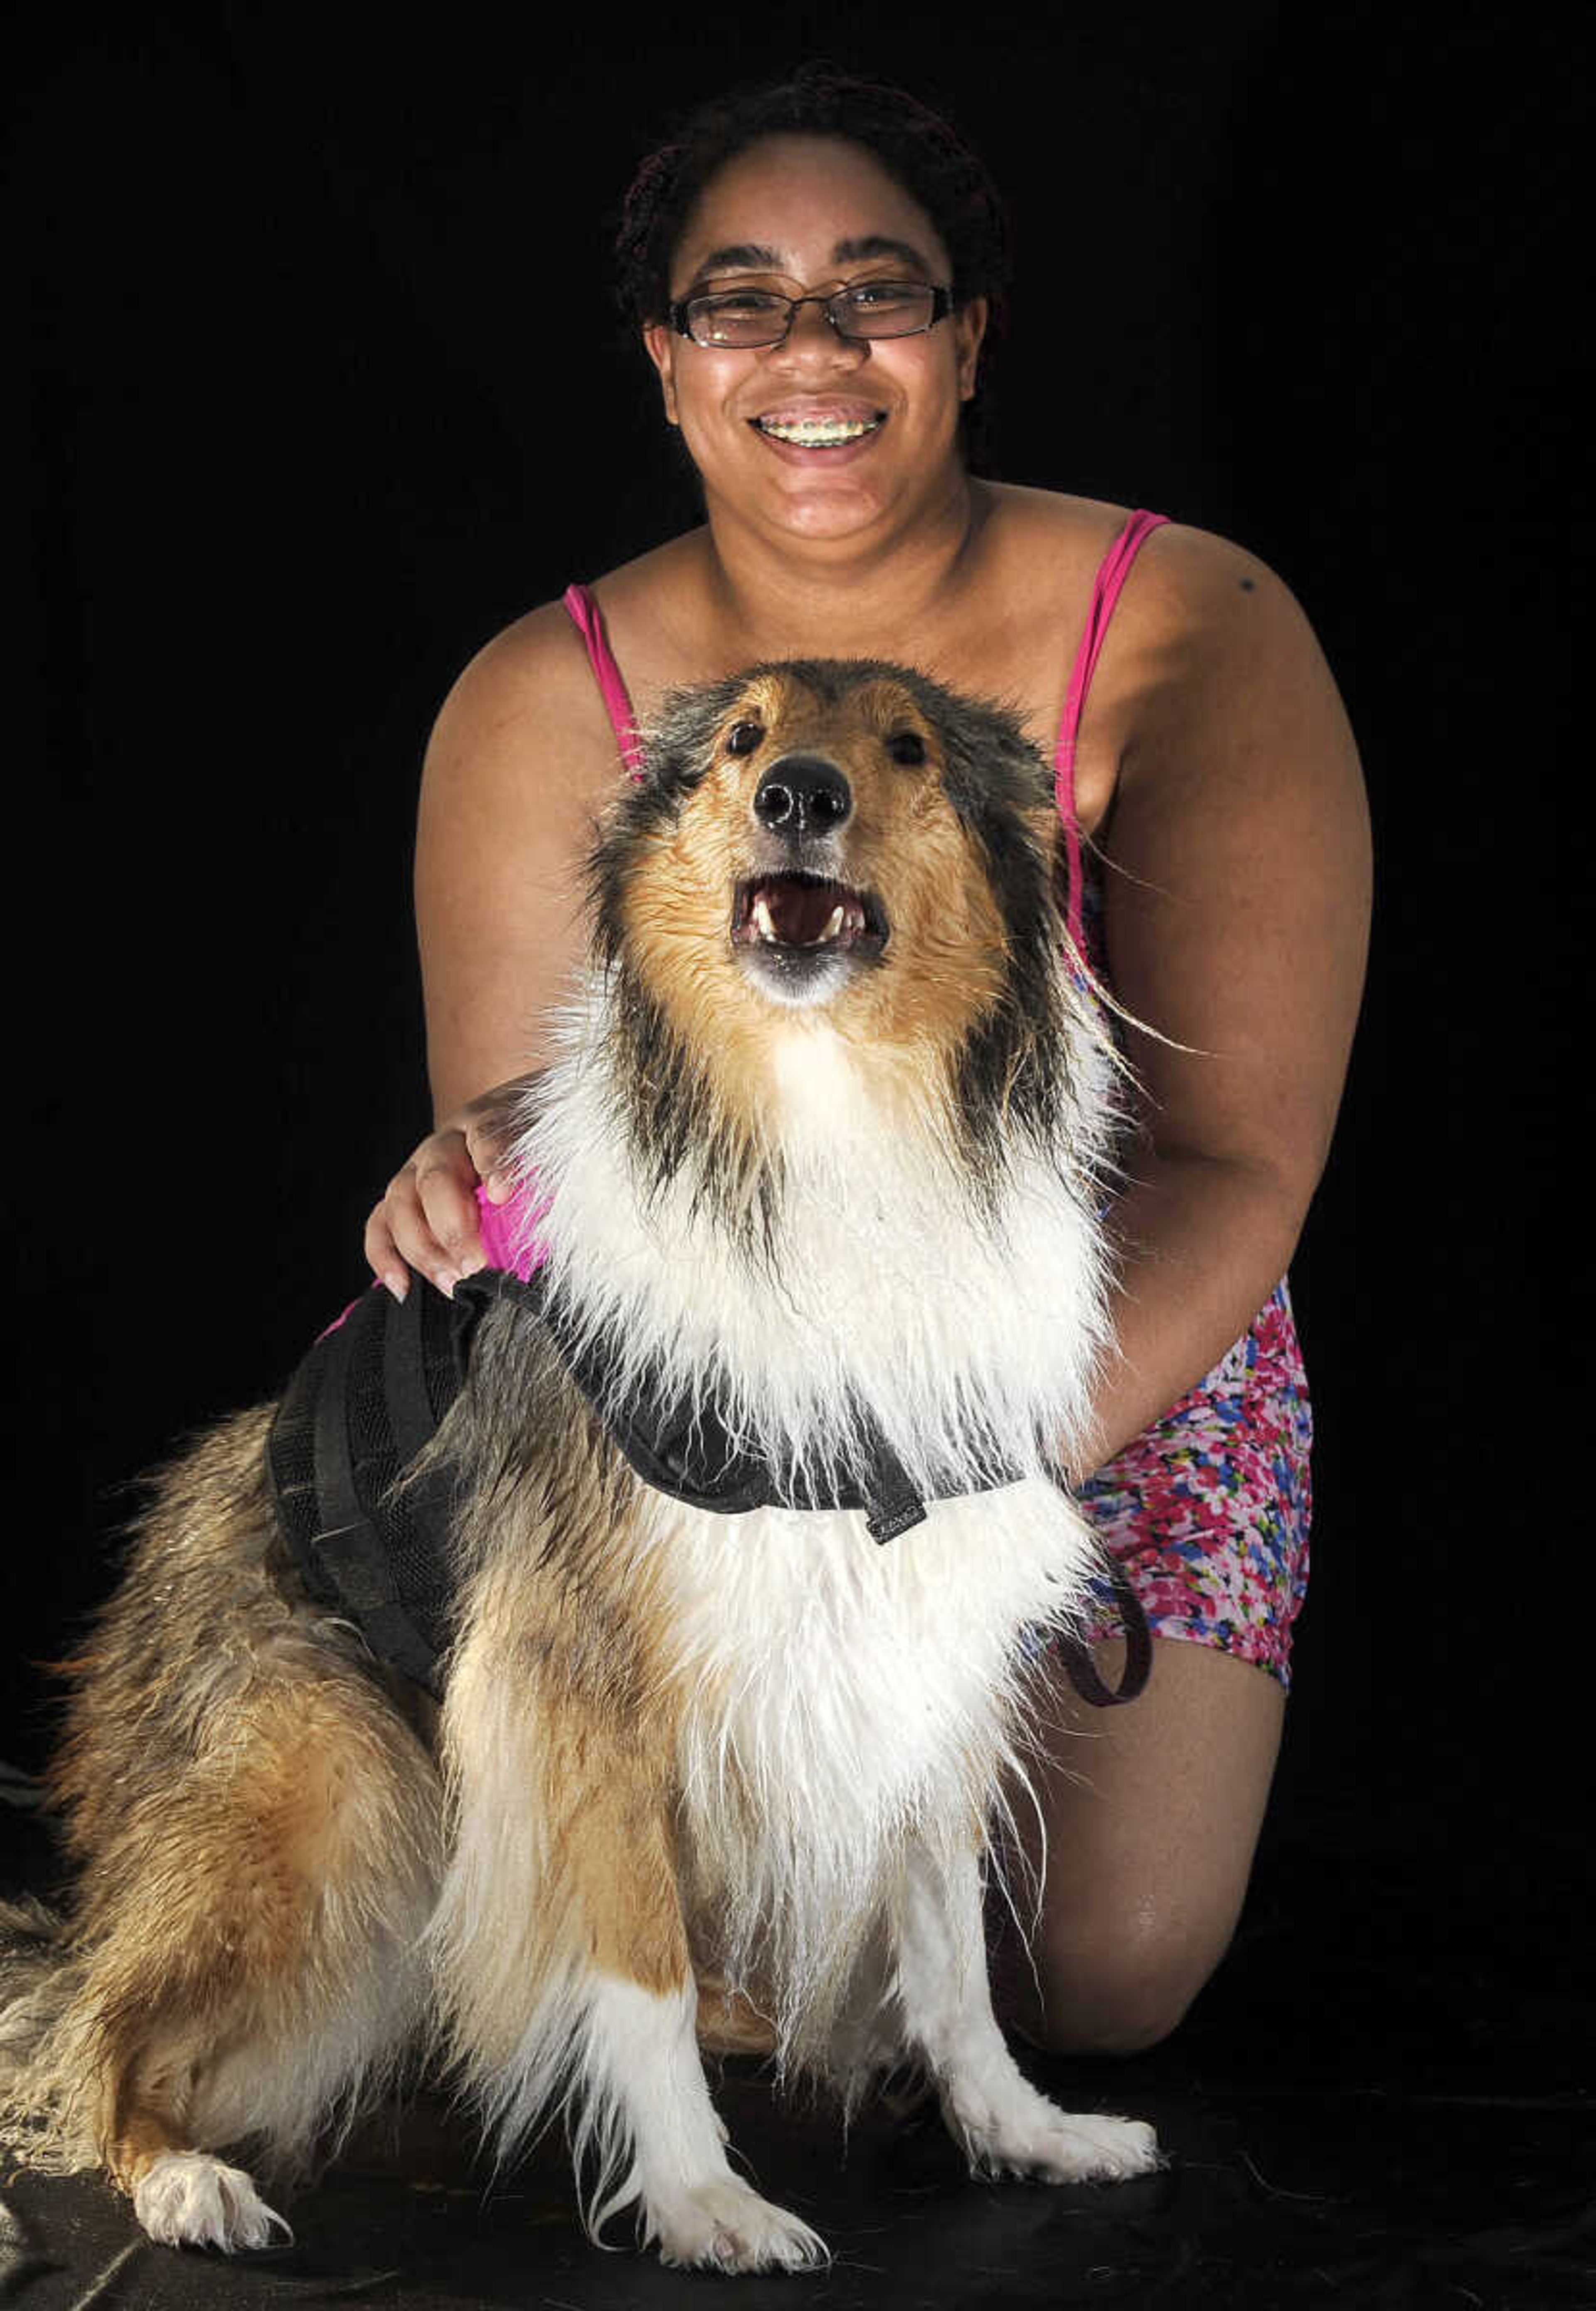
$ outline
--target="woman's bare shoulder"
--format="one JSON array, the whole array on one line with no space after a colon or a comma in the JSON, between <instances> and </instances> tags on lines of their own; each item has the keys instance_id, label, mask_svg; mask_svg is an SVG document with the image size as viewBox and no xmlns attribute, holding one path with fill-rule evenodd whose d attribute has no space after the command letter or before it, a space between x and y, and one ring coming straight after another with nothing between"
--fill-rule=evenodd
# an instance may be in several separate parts
<instances>
[{"instance_id":1,"label":"woman's bare shoulder","mask_svg":"<svg viewBox=\"0 0 1596 2311\"><path fill-rule=\"evenodd\" d=\"M1263 612L1278 616L1303 614L1285 579L1246 545L1205 528L1172 520L1151 535L1138 560L1143 613L1161 617L1171 625L1197 632L1228 631L1238 614Z\"/></svg>"},{"instance_id":2,"label":"woman's bare shoulder","mask_svg":"<svg viewBox=\"0 0 1596 2311\"><path fill-rule=\"evenodd\" d=\"M577 721L608 726L582 635L563 598L530 609L488 641L466 665L446 702L446 714L495 717L533 696ZM692 624L685 603L702 557L696 533L671 539L585 582L598 606L612 651L634 697L656 678L655 658L667 666L691 653Z\"/></svg>"},{"instance_id":3,"label":"woman's bare shoulder","mask_svg":"<svg viewBox=\"0 0 1596 2311\"><path fill-rule=\"evenodd\" d=\"M536 698L547 702L558 694L575 699L583 682L593 683L581 635L563 601L549 601L528 610L482 644L466 662L446 695L439 718L440 729L464 720L494 719Z\"/></svg>"},{"instance_id":4,"label":"woman's bare shoulder","mask_svg":"<svg viewBox=\"0 0 1596 2311\"><path fill-rule=\"evenodd\" d=\"M1166 518L1147 540L1137 560L1135 584L1127 588L1123 606L1128 618L1138 613L1184 624L1201 620L1227 606L1237 593L1284 597L1289 590L1262 560L1243 545L1206 528ZM1007 549L1040 573L1042 569L1084 557L1095 567L1131 518L1133 507L1033 486L988 484L1004 533Z\"/></svg>"},{"instance_id":5,"label":"woman's bare shoulder","mask_svg":"<svg viewBox=\"0 0 1596 2311\"><path fill-rule=\"evenodd\" d=\"M1076 563L1088 564L1099 558L1129 518L1130 509L1043 487L984 481L978 484L989 511L988 528L1001 564L1024 571L1028 585L1066 572Z\"/></svg>"}]
</instances>

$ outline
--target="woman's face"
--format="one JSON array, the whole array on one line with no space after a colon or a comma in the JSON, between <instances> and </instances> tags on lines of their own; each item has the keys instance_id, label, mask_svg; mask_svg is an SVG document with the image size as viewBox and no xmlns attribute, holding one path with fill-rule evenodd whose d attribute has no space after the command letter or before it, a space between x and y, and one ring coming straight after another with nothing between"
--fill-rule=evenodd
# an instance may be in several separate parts
<instances>
[{"instance_id":1,"label":"woman's face","mask_svg":"<svg viewBox=\"0 0 1596 2311\"><path fill-rule=\"evenodd\" d=\"M756 349L705 349L661 323L644 330L645 343L662 379L667 416L680 426L711 510L790 536L843 540L903 523L942 494L961 465L956 439L960 404L972 394L986 304L977 299L920 335L872 341L839 336L817 304L800 307L785 344ZM767 138L726 164L708 183L685 225L672 259L670 296L757 287L796 296L870 280L917 280L948 286L952 262L925 212L865 148L837 137L785 135ZM863 423L869 430L838 446L812 446L781 439L778 432L805 418Z\"/></svg>"}]
</instances>

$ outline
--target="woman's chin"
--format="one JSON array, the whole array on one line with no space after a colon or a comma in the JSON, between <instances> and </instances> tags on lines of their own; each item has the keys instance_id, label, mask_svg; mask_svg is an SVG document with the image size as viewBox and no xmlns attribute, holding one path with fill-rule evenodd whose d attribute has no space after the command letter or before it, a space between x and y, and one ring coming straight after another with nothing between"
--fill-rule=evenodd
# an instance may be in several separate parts
<instances>
[{"instance_id":1,"label":"woman's chin","mask_svg":"<svg viewBox=\"0 0 1596 2311\"><path fill-rule=\"evenodd\" d=\"M859 486L849 488L824 482L815 486L781 493L778 520L796 536L816 540L850 536L877 521L885 509L883 493Z\"/></svg>"}]
</instances>

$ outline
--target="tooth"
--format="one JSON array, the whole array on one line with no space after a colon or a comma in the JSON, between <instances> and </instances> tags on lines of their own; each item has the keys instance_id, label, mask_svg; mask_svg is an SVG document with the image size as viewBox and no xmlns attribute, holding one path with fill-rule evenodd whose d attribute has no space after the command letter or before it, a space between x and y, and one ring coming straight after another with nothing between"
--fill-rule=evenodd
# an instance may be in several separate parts
<instances>
[{"instance_id":1,"label":"tooth","mask_svg":"<svg viewBox=\"0 0 1596 2311\"><path fill-rule=\"evenodd\" d=\"M762 895L754 900L752 911L754 923L761 937L767 942L775 943L777 937L766 900Z\"/></svg>"},{"instance_id":2,"label":"tooth","mask_svg":"<svg viewBox=\"0 0 1596 2311\"><path fill-rule=\"evenodd\" d=\"M877 421L829 420L818 418L791 420L759 420L763 430L778 438L803 445L820 445L856 439L871 430Z\"/></svg>"},{"instance_id":3,"label":"tooth","mask_svg":"<svg viewBox=\"0 0 1596 2311\"><path fill-rule=\"evenodd\" d=\"M829 940L836 937L842 929L844 919L844 907L839 903L834 908L825 928L820 935L820 941Z\"/></svg>"}]
</instances>

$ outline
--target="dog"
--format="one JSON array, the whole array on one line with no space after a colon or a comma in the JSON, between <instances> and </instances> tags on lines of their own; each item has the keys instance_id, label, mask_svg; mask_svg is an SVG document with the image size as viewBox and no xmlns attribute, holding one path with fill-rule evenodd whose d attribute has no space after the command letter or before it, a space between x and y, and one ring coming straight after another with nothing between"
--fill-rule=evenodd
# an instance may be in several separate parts
<instances>
[{"instance_id":1,"label":"dog","mask_svg":"<svg viewBox=\"0 0 1596 2311\"><path fill-rule=\"evenodd\" d=\"M551 1060L507 1117L523 1257L443 1296L414 1280L411 1365L387 1390L395 1433L351 1458L326 1369L401 1317L379 1286L330 1330L283 1400L225 1421L164 1472L135 1532L124 1581L79 1657L52 1786L78 1878L69 1921L12 1910L3 2023L8 2142L37 2166L103 2165L155 2240L255 2248L288 2228L229 2150L292 2187L418 2058L454 2082L505 2159L563 2107L591 2237L625 2209L667 2263L741 2272L824 2263L823 2241L732 2171L698 2044L768 2041L779 2076L825 2081L845 2108L905 2066L930 2085L972 2168L1063 2181L1122 2179L1160 2163L1152 2130L1119 2115L1065 2115L1023 2079L993 2019L983 1950L982 1894L1040 1697L1042 1636L1077 1629L1095 1548L1060 1478L1108 1341L1102 1206L1121 1117L1112 1045L1065 946L1054 894L1051 774L1011 714L885 661L775 662L670 697L648 737L646 769L598 829L590 863L591 946ZM441 1594L404 1566L427 1520L441 1531ZM420 1375L439 1420L420 1444L406 1426ZM403 1525L398 1573L372 1555L388 1511Z\"/></svg>"}]
</instances>

